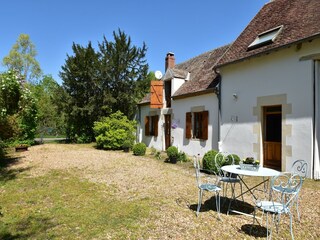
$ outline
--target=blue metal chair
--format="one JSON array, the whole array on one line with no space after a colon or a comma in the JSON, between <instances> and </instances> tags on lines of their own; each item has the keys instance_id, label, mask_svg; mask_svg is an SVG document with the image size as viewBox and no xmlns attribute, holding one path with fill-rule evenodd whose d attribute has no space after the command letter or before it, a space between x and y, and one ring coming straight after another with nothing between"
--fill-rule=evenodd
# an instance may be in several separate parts
<instances>
[{"instance_id":1,"label":"blue metal chair","mask_svg":"<svg viewBox=\"0 0 320 240\"><path fill-rule=\"evenodd\" d=\"M302 185L302 179L300 175L287 173L283 173L279 175L272 178L270 186L271 186L270 199L268 200L257 201L256 206L254 211L253 224L255 223L256 219L256 209L258 208L262 210L264 215L265 212L266 214L267 239L271 239L272 229L271 227L269 236L269 229L268 222L269 214L272 214L272 222L276 227L278 233L278 227L280 223L280 219L282 214L287 214L290 218L290 231L292 239L294 239L292 227L292 216L291 209L300 190Z\"/></svg>"},{"instance_id":2,"label":"blue metal chair","mask_svg":"<svg viewBox=\"0 0 320 240\"><path fill-rule=\"evenodd\" d=\"M308 170L308 163L304 160L297 160L292 164L291 171L292 173L299 174L301 177L303 182L307 176ZM298 217L299 222L300 220L299 203L299 195L297 194L295 202L296 202L296 209Z\"/></svg>"},{"instance_id":3,"label":"blue metal chair","mask_svg":"<svg viewBox=\"0 0 320 240\"><path fill-rule=\"evenodd\" d=\"M196 176L198 191L199 189L198 203L196 215L197 215L198 217L202 202L203 191L214 192L215 194L216 203L216 207L218 215L219 220L220 218L220 196L219 191L220 193L221 188L217 185L218 181L217 177L214 175L213 177L207 178L206 182L202 182L202 178L200 171L200 160L198 157L194 156L193 158ZM207 180L211 179L211 181Z\"/></svg>"},{"instance_id":4,"label":"blue metal chair","mask_svg":"<svg viewBox=\"0 0 320 240\"><path fill-rule=\"evenodd\" d=\"M236 197L235 194L235 184L239 183L241 192L242 200L243 202L242 188L242 184L240 180L237 175L233 174L227 173L221 170L221 167L226 164L231 165L235 164L234 163L234 157L230 154L220 152L216 154L215 159L215 165L217 174L220 176L219 181L222 182L223 186L223 194L225 198L227 195L227 187L229 183L231 187L231 199L229 203L227 214L228 215L229 213L232 201L234 201Z\"/></svg>"}]
</instances>

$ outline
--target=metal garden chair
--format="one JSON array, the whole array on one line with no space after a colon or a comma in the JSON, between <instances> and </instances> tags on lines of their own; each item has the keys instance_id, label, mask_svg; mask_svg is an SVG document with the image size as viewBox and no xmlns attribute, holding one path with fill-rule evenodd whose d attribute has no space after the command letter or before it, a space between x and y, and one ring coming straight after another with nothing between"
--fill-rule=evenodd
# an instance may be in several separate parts
<instances>
[{"instance_id":1,"label":"metal garden chair","mask_svg":"<svg viewBox=\"0 0 320 240\"><path fill-rule=\"evenodd\" d=\"M308 170L308 163L304 160L297 160L292 164L291 171L292 173L299 174L301 177L303 182L307 176ZM299 222L300 220L299 203L299 196L298 193L295 200L296 204L296 209L298 217Z\"/></svg>"},{"instance_id":2,"label":"metal garden chair","mask_svg":"<svg viewBox=\"0 0 320 240\"><path fill-rule=\"evenodd\" d=\"M215 193L216 207L218 215L219 220L220 218L220 195L219 193L221 189L217 184L218 180L217 176L214 175L213 177L207 178L205 182L202 182L203 177L200 171L200 160L198 157L194 156L193 158L196 176L197 186L199 191L198 202L197 210L196 214L198 217L202 202L203 191L206 191ZM211 181L207 181L210 180L211 178Z\"/></svg>"},{"instance_id":3,"label":"metal garden chair","mask_svg":"<svg viewBox=\"0 0 320 240\"><path fill-rule=\"evenodd\" d=\"M283 173L279 175L272 178L270 186L271 186L270 199L268 200L257 201L256 206L254 210L253 225L256 220L256 209L258 208L262 210L264 215L266 212L266 221L267 235L267 239L269 239L269 229L268 222L269 214L272 214L272 224L276 226L277 233L280 222L281 215L285 214L289 215L290 219L290 231L292 239L294 238L292 227L292 216L291 209L294 204L296 197L300 190L302 185L302 179L300 175L287 173ZM271 227L270 234L270 238L271 240L272 229Z\"/></svg>"},{"instance_id":4,"label":"metal garden chair","mask_svg":"<svg viewBox=\"0 0 320 240\"><path fill-rule=\"evenodd\" d=\"M225 198L227 194L227 185L230 184L231 188L231 199L229 203L227 214L229 214L230 209L232 201L234 201L236 197L235 192L235 184L239 184L240 185L242 200L243 202L242 188L242 184L240 180L237 175L233 174L227 173L221 170L222 165L234 165L234 158L231 153L229 155L225 153L219 152L215 157L215 165L217 173L220 177L219 180L223 185L223 194Z\"/></svg>"}]
</instances>

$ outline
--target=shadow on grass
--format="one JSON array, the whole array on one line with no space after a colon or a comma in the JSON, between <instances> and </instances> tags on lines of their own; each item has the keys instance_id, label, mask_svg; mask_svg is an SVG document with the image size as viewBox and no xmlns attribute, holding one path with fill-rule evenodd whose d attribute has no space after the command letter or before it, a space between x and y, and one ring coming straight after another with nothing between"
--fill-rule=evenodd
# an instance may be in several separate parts
<instances>
[{"instance_id":1,"label":"shadow on grass","mask_svg":"<svg viewBox=\"0 0 320 240\"><path fill-rule=\"evenodd\" d=\"M247 214L252 214L254 210L254 207L250 204L237 200L235 200L231 202L231 207L229 209L243 212ZM200 212L215 211L217 211L216 204L216 198L217 197L213 196L207 200L203 203L201 205ZM227 215L229 205L230 201L230 198L224 197L220 197L220 213L223 214ZM196 213L197 209L198 203L194 203L196 204L189 204L189 208ZM239 215L239 213L235 213L230 211L228 215Z\"/></svg>"},{"instance_id":2,"label":"shadow on grass","mask_svg":"<svg viewBox=\"0 0 320 240\"><path fill-rule=\"evenodd\" d=\"M15 239L33 239L38 237L42 235L45 239L46 237L46 233L49 229L54 227L55 225L53 224L51 219L33 216L29 216L26 218L21 220L21 221L14 223L7 224L0 221L0 239L12 240Z\"/></svg>"},{"instance_id":3,"label":"shadow on grass","mask_svg":"<svg viewBox=\"0 0 320 240\"><path fill-rule=\"evenodd\" d=\"M25 171L30 169L29 167L27 168L23 168L9 169L10 166L17 164L22 157L5 157L5 158L0 160L0 182L4 182L15 179L17 176L19 174Z\"/></svg>"},{"instance_id":4,"label":"shadow on grass","mask_svg":"<svg viewBox=\"0 0 320 240\"><path fill-rule=\"evenodd\" d=\"M242 224L241 230L248 235L249 235L256 238L263 238L267 237L267 228L260 225L244 224L243 226Z\"/></svg>"}]
</instances>

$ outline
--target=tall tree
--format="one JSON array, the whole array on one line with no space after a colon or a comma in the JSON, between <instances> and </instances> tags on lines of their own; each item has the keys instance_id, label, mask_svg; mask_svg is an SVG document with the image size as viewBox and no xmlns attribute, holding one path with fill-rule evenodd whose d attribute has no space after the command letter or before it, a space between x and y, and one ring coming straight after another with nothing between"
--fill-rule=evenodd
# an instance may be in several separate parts
<instances>
[{"instance_id":1,"label":"tall tree","mask_svg":"<svg viewBox=\"0 0 320 240\"><path fill-rule=\"evenodd\" d=\"M142 48L132 45L131 38L119 29L118 32L113 31L114 42L108 40L104 37L103 42L99 44L99 54L101 65L101 75L103 83L103 86L107 88L112 100L112 111L115 112L119 110L125 114L128 118L132 118L136 112L137 96L137 86L138 84L142 86L141 82L147 78L148 66L145 59L147 48L144 42Z\"/></svg>"},{"instance_id":2,"label":"tall tree","mask_svg":"<svg viewBox=\"0 0 320 240\"><path fill-rule=\"evenodd\" d=\"M20 34L16 42L13 46L8 55L3 58L3 63L8 69L13 71L17 73L22 80L32 81L38 79L42 73L39 62L36 59L37 52L35 46L30 39L29 35L25 34Z\"/></svg>"},{"instance_id":3,"label":"tall tree","mask_svg":"<svg viewBox=\"0 0 320 240\"><path fill-rule=\"evenodd\" d=\"M55 81L51 75L45 75L36 85L32 85L32 91L37 101L36 101L38 112L38 132L46 134L65 134L64 119L65 119L64 114L62 111L61 102L62 104L61 98L63 94L63 90L61 86Z\"/></svg>"},{"instance_id":4,"label":"tall tree","mask_svg":"<svg viewBox=\"0 0 320 240\"><path fill-rule=\"evenodd\" d=\"M136 107L136 103L141 99L142 93L145 89L144 81L149 81L147 77L148 66L145 59L147 49L145 44L140 48L132 45L131 38L124 33L120 30L113 32L114 41L108 41L105 36L102 42L98 44L98 51L94 51L90 41L86 48L74 43L72 47L73 51L73 56L67 56L66 62L59 74L63 81L63 87L68 95L66 102L65 109L67 116L67 134L71 139L83 141L90 141L94 139L94 133L92 128L94 122L119 110L124 113L127 117L132 119L135 113Z\"/></svg>"},{"instance_id":5,"label":"tall tree","mask_svg":"<svg viewBox=\"0 0 320 240\"><path fill-rule=\"evenodd\" d=\"M99 67L98 56L91 44L91 41L86 47L82 47L81 45L73 43L72 49L74 54L72 56L67 55L66 63L62 68L60 75L63 81L63 87L68 95L66 101L65 109L67 116L67 135L71 140L75 140L87 142L94 140L93 124L99 117L101 114L101 104L98 100L101 96L101 89L99 86L98 71Z\"/></svg>"}]
</instances>

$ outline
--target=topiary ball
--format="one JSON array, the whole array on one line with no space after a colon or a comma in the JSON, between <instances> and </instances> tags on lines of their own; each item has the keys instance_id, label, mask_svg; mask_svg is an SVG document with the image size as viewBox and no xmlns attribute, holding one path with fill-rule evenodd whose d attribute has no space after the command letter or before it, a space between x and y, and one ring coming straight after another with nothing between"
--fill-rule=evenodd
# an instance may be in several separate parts
<instances>
[{"instance_id":1,"label":"topiary ball","mask_svg":"<svg viewBox=\"0 0 320 240\"><path fill-rule=\"evenodd\" d=\"M145 155L146 151L146 144L144 143L138 143L134 145L132 151L133 149L133 154L137 156L141 156Z\"/></svg>"}]
</instances>

